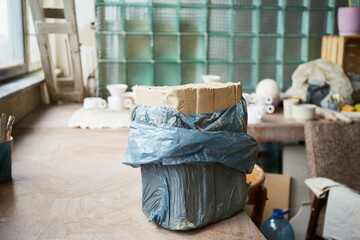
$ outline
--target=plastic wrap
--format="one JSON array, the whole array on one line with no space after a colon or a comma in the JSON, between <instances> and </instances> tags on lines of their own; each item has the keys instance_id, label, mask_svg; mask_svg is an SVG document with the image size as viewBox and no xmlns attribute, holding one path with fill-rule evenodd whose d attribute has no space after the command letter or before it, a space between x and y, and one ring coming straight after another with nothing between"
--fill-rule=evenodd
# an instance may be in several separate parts
<instances>
[{"instance_id":1,"label":"plastic wrap","mask_svg":"<svg viewBox=\"0 0 360 240\"><path fill-rule=\"evenodd\" d=\"M200 114L184 115L172 108L160 107L151 107L140 105L135 108L132 113L132 122L130 131L128 149L124 160L125 164L135 167L141 167L143 190L143 212L148 216L150 221L172 230L185 230L202 226L231 216L243 208L247 201L248 188L246 183L245 174L252 171L258 150L258 145L252 137L246 134L247 123L246 104L244 99L238 104L224 110L209 114Z\"/></svg>"}]
</instances>

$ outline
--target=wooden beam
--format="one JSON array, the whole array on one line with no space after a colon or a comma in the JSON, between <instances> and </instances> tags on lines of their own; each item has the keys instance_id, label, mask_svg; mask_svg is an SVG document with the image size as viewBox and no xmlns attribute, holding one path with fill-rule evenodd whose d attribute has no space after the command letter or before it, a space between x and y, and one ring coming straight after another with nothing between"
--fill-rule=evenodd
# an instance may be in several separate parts
<instances>
[{"instance_id":1,"label":"wooden beam","mask_svg":"<svg viewBox=\"0 0 360 240\"><path fill-rule=\"evenodd\" d=\"M74 30L72 24L68 23L52 23L40 22L36 22L37 33L40 34L58 33L63 34L69 34L73 33Z\"/></svg>"},{"instance_id":2,"label":"wooden beam","mask_svg":"<svg viewBox=\"0 0 360 240\"><path fill-rule=\"evenodd\" d=\"M356 66L343 66L343 67L345 73L350 72L358 73L359 75L360 71L360 65Z\"/></svg>"},{"instance_id":3,"label":"wooden beam","mask_svg":"<svg viewBox=\"0 0 360 240\"><path fill-rule=\"evenodd\" d=\"M347 63L360 63L360 55L356 56L346 56L345 54L344 59L344 64Z\"/></svg>"},{"instance_id":4,"label":"wooden beam","mask_svg":"<svg viewBox=\"0 0 360 240\"><path fill-rule=\"evenodd\" d=\"M75 91L80 92L80 96L81 100L84 96L85 91L84 89L83 82L82 69L80 52L80 48L76 17L75 6L74 0L64 0L64 5L65 19L71 23L74 30L70 35L69 33L69 39L70 51L73 74Z\"/></svg>"},{"instance_id":5,"label":"wooden beam","mask_svg":"<svg viewBox=\"0 0 360 240\"><path fill-rule=\"evenodd\" d=\"M347 54L351 54L349 53L353 54L360 55L360 47L351 47L345 46L345 53Z\"/></svg>"},{"instance_id":6,"label":"wooden beam","mask_svg":"<svg viewBox=\"0 0 360 240\"><path fill-rule=\"evenodd\" d=\"M49 40L47 35L37 33L37 36L38 44L41 56L42 66L45 75L45 79L49 93L50 101L54 103L56 99L55 95L56 91L55 81L56 77L54 70L51 53L50 47ZM40 6L39 1L35 0L30 0L29 3L33 18L35 22L42 21L43 19L43 15L42 6Z\"/></svg>"},{"instance_id":7,"label":"wooden beam","mask_svg":"<svg viewBox=\"0 0 360 240\"><path fill-rule=\"evenodd\" d=\"M60 8L44 8L43 11L44 17L47 18L64 18L64 9Z\"/></svg>"},{"instance_id":8,"label":"wooden beam","mask_svg":"<svg viewBox=\"0 0 360 240\"><path fill-rule=\"evenodd\" d=\"M65 92L57 93L56 95L56 99L57 101L70 102L77 102L81 103L83 100L83 96L81 92L77 91L73 91L71 92Z\"/></svg>"},{"instance_id":9,"label":"wooden beam","mask_svg":"<svg viewBox=\"0 0 360 240\"><path fill-rule=\"evenodd\" d=\"M327 36L323 36L322 39L321 55L321 59L326 60L328 60L327 52L328 38Z\"/></svg>"}]
</instances>

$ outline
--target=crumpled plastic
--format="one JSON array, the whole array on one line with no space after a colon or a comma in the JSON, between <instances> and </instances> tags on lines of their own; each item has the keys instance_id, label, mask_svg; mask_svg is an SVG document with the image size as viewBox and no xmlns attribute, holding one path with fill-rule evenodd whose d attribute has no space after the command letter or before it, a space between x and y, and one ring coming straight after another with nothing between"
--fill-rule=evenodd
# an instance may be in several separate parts
<instances>
[{"instance_id":1,"label":"crumpled plastic","mask_svg":"<svg viewBox=\"0 0 360 240\"><path fill-rule=\"evenodd\" d=\"M299 97L304 101L306 101L306 95L308 84L316 85L321 87L328 83L329 87L329 95L340 93L344 100L351 99L351 95L353 91L351 83L340 65L324 60L318 59L299 65L292 75L292 85L286 92L287 96L295 96Z\"/></svg>"},{"instance_id":2,"label":"crumpled plastic","mask_svg":"<svg viewBox=\"0 0 360 240\"><path fill-rule=\"evenodd\" d=\"M245 174L252 172L258 151L258 145L254 138L246 134L247 124L246 102L243 98L240 103L229 108L214 113L185 115L172 108L138 105L133 111L127 152L123 163L135 167L141 166L143 189L143 212L148 216L150 221L172 230L186 230L203 226L231 216L243 208L247 201L248 189L246 182Z\"/></svg>"}]
</instances>

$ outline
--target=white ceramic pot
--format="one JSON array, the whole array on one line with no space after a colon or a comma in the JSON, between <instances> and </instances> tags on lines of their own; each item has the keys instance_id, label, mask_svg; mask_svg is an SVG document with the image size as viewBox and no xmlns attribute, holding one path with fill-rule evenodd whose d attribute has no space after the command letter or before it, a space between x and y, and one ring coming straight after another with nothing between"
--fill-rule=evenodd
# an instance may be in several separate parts
<instances>
[{"instance_id":1,"label":"white ceramic pot","mask_svg":"<svg viewBox=\"0 0 360 240\"><path fill-rule=\"evenodd\" d=\"M299 102L299 100L297 99L284 99L283 102L283 114L285 119L290 119L294 118L292 116L292 106L298 104Z\"/></svg>"},{"instance_id":2,"label":"white ceramic pot","mask_svg":"<svg viewBox=\"0 0 360 240\"><path fill-rule=\"evenodd\" d=\"M257 123L261 122L261 118L262 120L264 113L265 115L265 108L266 107L257 105L251 104L247 106L248 119L248 123Z\"/></svg>"},{"instance_id":3,"label":"white ceramic pot","mask_svg":"<svg viewBox=\"0 0 360 240\"><path fill-rule=\"evenodd\" d=\"M300 104L296 105L292 105L292 118L298 121L302 121L311 120L315 118L315 112L316 106L312 104Z\"/></svg>"},{"instance_id":4,"label":"white ceramic pot","mask_svg":"<svg viewBox=\"0 0 360 240\"><path fill-rule=\"evenodd\" d=\"M89 97L84 99L83 108L86 109L103 109L107 107L107 103L106 100L103 99L98 97Z\"/></svg>"},{"instance_id":5,"label":"white ceramic pot","mask_svg":"<svg viewBox=\"0 0 360 240\"><path fill-rule=\"evenodd\" d=\"M219 82L221 82L221 77L216 75L202 75L202 80L203 78L204 83Z\"/></svg>"},{"instance_id":6,"label":"white ceramic pot","mask_svg":"<svg viewBox=\"0 0 360 240\"><path fill-rule=\"evenodd\" d=\"M125 93L128 87L128 85L124 84L111 84L106 86L112 97L113 96L118 97L122 97Z\"/></svg>"}]
</instances>

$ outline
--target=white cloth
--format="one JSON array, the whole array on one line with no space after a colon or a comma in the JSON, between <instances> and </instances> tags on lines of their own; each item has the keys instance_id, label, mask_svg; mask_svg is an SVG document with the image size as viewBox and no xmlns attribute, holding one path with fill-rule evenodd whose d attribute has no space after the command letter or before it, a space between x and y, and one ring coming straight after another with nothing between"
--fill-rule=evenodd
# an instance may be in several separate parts
<instances>
[{"instance_id":1,"label":"white cloth","mask_svg":"<svg viewBox=\"0 0 360 240\"><path fill-rule=\"evenodd\" d=\"M334 187L333 186L330 190L327 203L324 226L323 235L324 238L339 239L345 239L360 240L360 194L357 193L343 185L340 186Z\"/></svg>"},{"instance_id":2,"label":"white cloth","mask_svg":"<svg viewBox=\"0 0 360 240\"><path fill-rule=\"evenodd\" d=\"M130 110L126 110L122 112L105 109L85 109L81 108L73 113L69 121L68 126L71 128L79 127L84 129L89 128L89 129L110 128L114 129L119 128L128 128L131 122L130 115Z\"/></svg>"},{"instance_id":3,"label":"white cloth","mask_svg":"<svg viewBox=\"0 0 360 240\"><path fill-rule=\"evenodd\" d=\"M320 178L322 177L318 178L311 178L305 179L305 183L316 196L318 198L322 198L324 197L326 192L332 187L342 185L330 179L326 178Z\"/></svg>"},{"instance_id":4,"label":"white cloth","mask_svg":"<svg viewBox=\"0 0 360 240\"><path fill-rule=\"evenodd\" d=\"M306 97L307 89L308 84L314 84L320 86L327 84L330 86L330 94L340 93L344 99L351 99L351 95L353 90L351 83L347 76L345 74L341 66L332 62L318 59L299 65L292 75L292 85L286 92L286 96L296 96L301 97L302 100L306 101Z\"/></svg>"}]
</instances>

